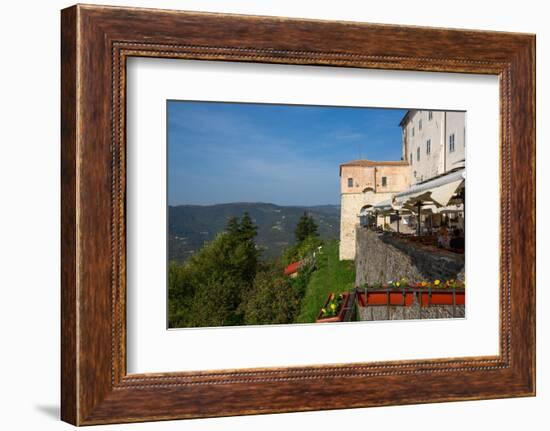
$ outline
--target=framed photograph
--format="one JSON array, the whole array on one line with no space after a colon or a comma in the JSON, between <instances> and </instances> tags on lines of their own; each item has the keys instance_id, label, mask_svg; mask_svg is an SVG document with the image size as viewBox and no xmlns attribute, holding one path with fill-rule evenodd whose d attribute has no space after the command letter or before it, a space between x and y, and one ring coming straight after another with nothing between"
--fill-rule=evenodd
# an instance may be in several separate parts
<instances>
[{"instance_id":1,"label":"framed photograph","mask_svg":"<svg viewBox=\"0 0 550 431\"><path fill-rule=\"evenodd\" d=\"M83 425L528 396L535 395L535 36L523 34L79 5L62 10L61 44L62 52L62 352L61 413L63 421Z\"/></svg>"}]
</instances>

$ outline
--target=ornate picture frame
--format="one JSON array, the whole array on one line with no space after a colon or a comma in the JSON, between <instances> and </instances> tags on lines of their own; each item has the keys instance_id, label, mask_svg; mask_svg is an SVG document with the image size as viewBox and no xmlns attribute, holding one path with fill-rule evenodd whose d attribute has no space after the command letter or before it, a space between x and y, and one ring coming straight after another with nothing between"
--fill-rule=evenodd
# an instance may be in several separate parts
<instances>
[{"instance_id":1,"label":"ornate picture frame","mask_svg":"<svg viewBox=\"0 0 550 431\"><path fill-rule=\"evenodd\" d=\"M61 419L75 425L82 425L300 411L526 396L535 395L535 35L522 34L247 16L161 10L78 5L62 10L61 42L62 194L62 234ZM452 358L217 371L128 374L126 370L126 109L126 59L137 56L145 57L343 67L376 69L487 74L499 76L501 180L500 214L500 352L497 356Z\"/></svg>"}]
</instances>

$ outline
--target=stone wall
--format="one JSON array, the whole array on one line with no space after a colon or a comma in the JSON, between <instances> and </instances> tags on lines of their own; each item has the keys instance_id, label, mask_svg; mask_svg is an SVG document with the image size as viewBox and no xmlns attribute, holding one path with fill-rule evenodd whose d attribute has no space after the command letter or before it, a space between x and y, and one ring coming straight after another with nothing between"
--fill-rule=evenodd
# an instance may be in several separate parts
<instances>
[{"instance_id":1,"label":"stone wall","mask_svg":"<svg viewBox=\"0 0 550 431\"><path fill-rule=\"evenodd\" d=\"M339 254L340 260L353 260L355 257L356 243L355 245L356 234L355 229L359 221L358 213L364 204L364 197L362 193L349 193L341 195L340 233Z\"/></svg>"},{"instance_id":2,"label":"stone wall","mask_svg":"<svg viewBox=\"0 0 550 431\"><path fill-rule=\"evenodd\" d=\"M359 213L362 207L366 205L371 205L390 198L393 194L389 193L380 193L368 192L366 193L349 193L341 195L340 239L340 252L339 256L340 260L354 260L356 252L356 230L359 224Z\"/></svg>"},{"instance_id":3,"label":"stone wall","mask_svg":"<svg viewBox=\"0 0 550 431\"><path fill-rule=\"evenodd\" d=\"M388 233L379 233L363 228L358 228L356 232L356 254L355 258L356 272L356 285L359 286L365 283L369 284L399 279L404 277L412 281L457 278L462 280L464 269L464 255L411 242Z\"/></svg>"},{"instance_id":4,"label":"stone wall","mask_svg":"<svg viewBox=\"0 0 550 431\"><path fill-rule=\"evenodd\" d=\"M396 193L407 189L410 184L410 168L406 161L398 161L380 162L365 160L359 160L340 165L341 218L340 225L340 260L351 260L355 258L356 247L355 243L356 237L355 231L359 221L359 213L365 205L372 205L390 198Z\"/></svg>"},{"instance_id":5,"label":"stone wall","mask_svg":"<svg viewBox=\"0 0 550 431\"><path fill-rule=\"evenodd\" d=\"M414 304L407 306L385 306L377 305L357 306L357 319L360 321L398 320L436 319L465 318L465 305L432 305L428 307L424 307L417 301L415 296Z\"/></svg>"}]
</instances>

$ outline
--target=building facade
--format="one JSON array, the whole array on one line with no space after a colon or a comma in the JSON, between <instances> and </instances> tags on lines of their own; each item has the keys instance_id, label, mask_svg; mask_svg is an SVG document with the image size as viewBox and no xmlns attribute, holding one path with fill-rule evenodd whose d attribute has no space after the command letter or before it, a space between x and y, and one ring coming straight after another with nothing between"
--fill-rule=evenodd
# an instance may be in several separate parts
<instances>
[{"instance_id":1,"label":"building facade","mask_svg":"<svg viewBox=\"0 0 550 431\"><path fill-rule=\"evenodd\" d=\"M459 112L416 110L409 110L400 123L402 130L402 158L409 162L411 180L411 184L419 183L453 170L464 166L466 137L465 120L465 112Z\"/></svg>"},{"instance_id":2,"label":"building facade","mask_svg":"<svg viewBox=\"0 0 550 431\"><path fill-rule=\"evenodd\" d=\"M362 208L373 205L390 197L394 194L407 188L410 184L410 169L407 161L384 161L380 162L367 160L356 160L340 165L341 216L340 221L340 260L353 260L355 256L355 246L356 230L359 220L359 214Z\"/></svg>"},{"instance_id":3,"label":"building facade","mask_svg":"<svg viewBox=\"0 0 550 431\"><path fill-rule=\"evenodd\" d=\"M358 160L340 164L341 213L340 226L340 260L355 260L356 248L356 230L359 223L359 215L362 209L391 198L395 194L406 190L411 186L442 175L453 170L465 167L465 146L466 142L465 113L459 112L416 110L409 110L398 125L402 128L402 161L382 161Z\"/></svg>"}]
</instances>

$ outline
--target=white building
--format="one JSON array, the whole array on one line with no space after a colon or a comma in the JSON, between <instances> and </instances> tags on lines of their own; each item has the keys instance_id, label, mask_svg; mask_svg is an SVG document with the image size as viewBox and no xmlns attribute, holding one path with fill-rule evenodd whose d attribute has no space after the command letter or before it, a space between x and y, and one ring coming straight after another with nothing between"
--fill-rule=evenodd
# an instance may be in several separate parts
<instances>
[{"instance_id":1,"label":"white building","mask_svg":"<svg viewBox=\"0 0 550 431\"><path fill-rule=\"evenodd\" d=\"M465 112L456 112L419 110L409 110L399 124L402 129L402 161L386 161L354 160L340 165L341 218L340 223L340 259L354 259L356 252L356 234L362 211L378 210L377 205L385 205L391 208L396 196L405 193L405 198L409 192L414 196L417 190L429 190L430 179L436 178L437 185L446 182L444 174L464 168L465 160ZM386 219L382 217L382 224ZM456 183L452 182L451 187Z\"/></svg>"},{"instance_id":2,"label":"white building","mask_svg":"<svg viewBox=\"0 0 550 431\"><path fill-rule=\"evenodd\" d=\"M464 166L465 154L465 112L434 111L424 110L409 110L400 122L402 130L402 154L403 160L409 161L411 184L419 183L453 170Z\"/></svg>"}]
</instances>

